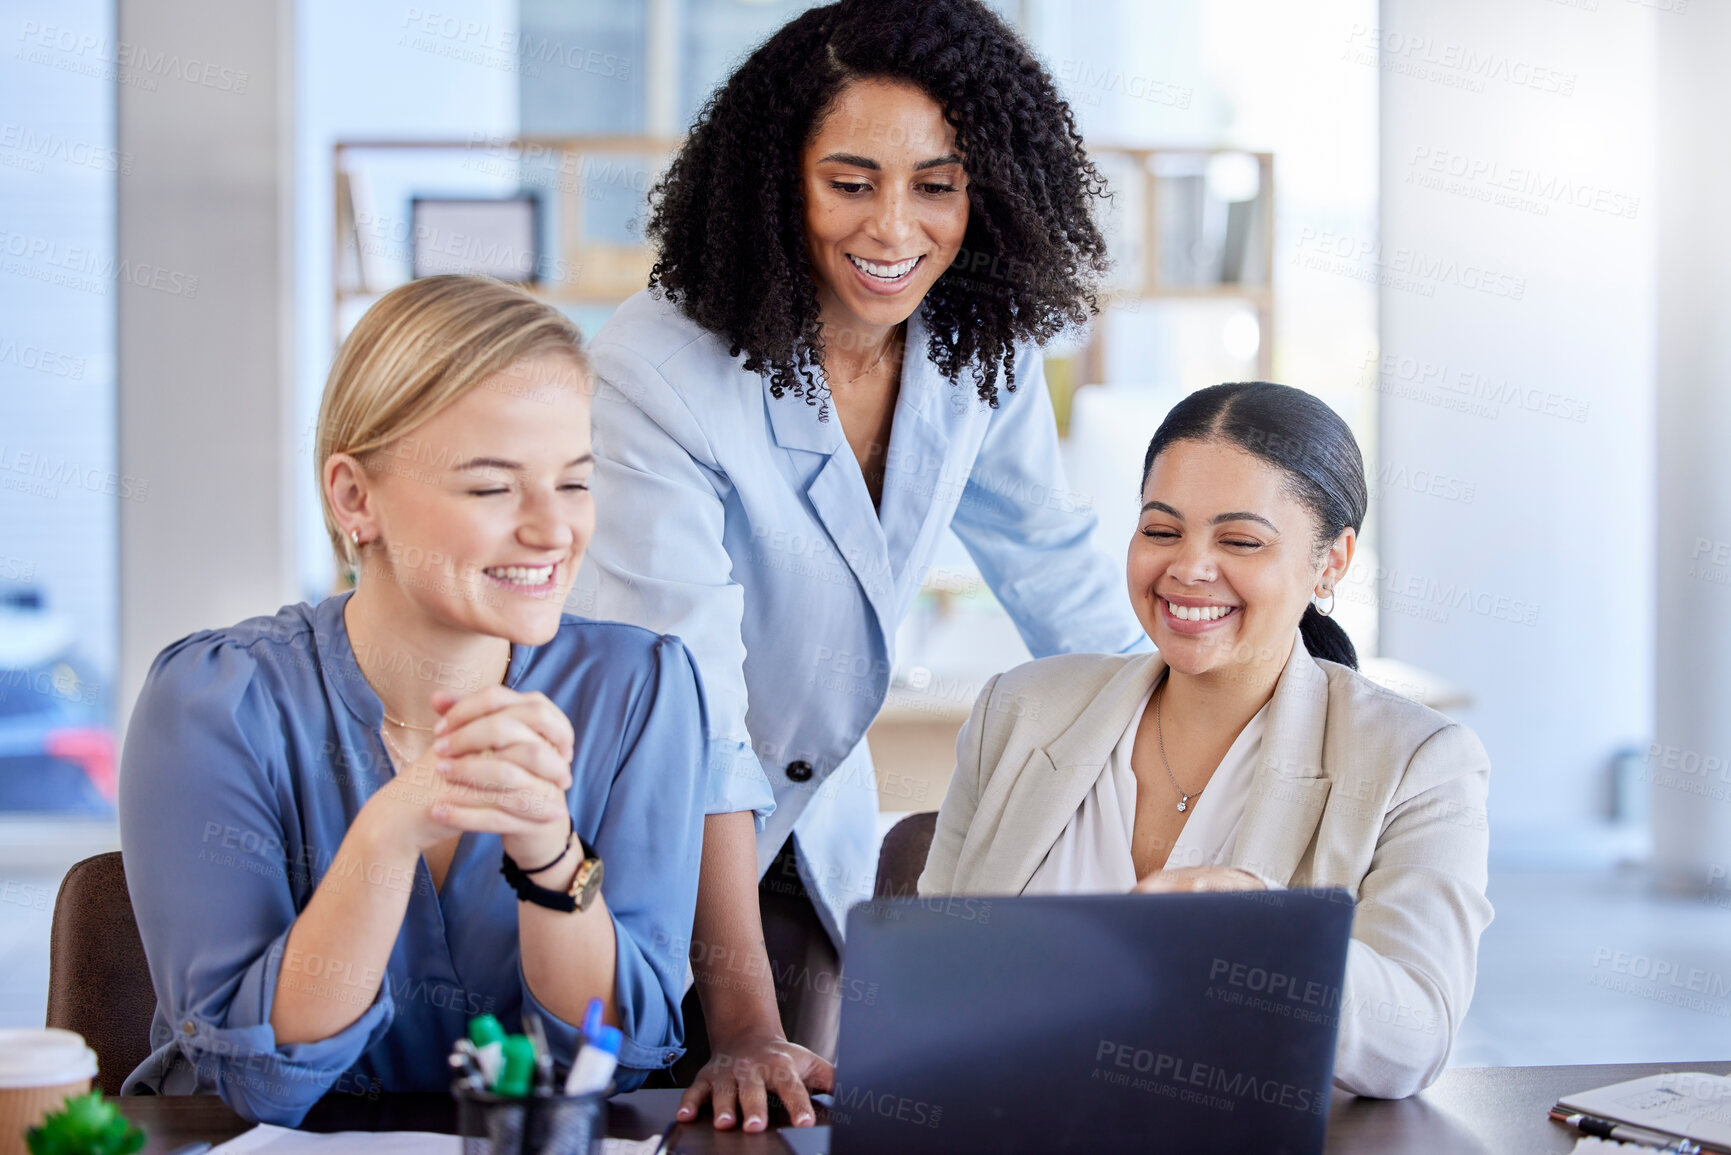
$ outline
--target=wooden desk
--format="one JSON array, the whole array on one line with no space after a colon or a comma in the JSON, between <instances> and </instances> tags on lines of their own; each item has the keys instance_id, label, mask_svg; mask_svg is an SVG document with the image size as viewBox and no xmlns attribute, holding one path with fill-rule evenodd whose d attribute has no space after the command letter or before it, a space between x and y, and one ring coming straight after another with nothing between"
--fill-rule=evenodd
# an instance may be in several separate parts
<instances>
[{"instance_id":1,"label":"wooden desk","mask_svg":"<svg viewBox=\"0 0 1731 1155\"><path fill-rule=\"evenodd\" d=\"M1650 1064L1513 1068L1463 1068L1450 1070L1428 1091L1403 1101L1362 1100L1337 1093L1330 1114L1327 1151L1333 1155L1485 1155L1564 1153L1572 1148L1576 1135L1546 1119L1546 1112L1560 1095L1678 1068L1731 1075L1731 1062L1667 1065ZM193 1140L220 1142L246 1131L249 1126L212 1096L117 1099L124 1114L146 1129L150 1139L143 1155L164 1155ZM377 1101L336 1096L317 1105L305 1124L309 1130L414 1130L451 1132L455 1127L454 1105L447 1095L431 1094L382 1095ZM609 1134L630 1138L655 1136L671 1121L680 1095L677 1091L659 1090L620 1095L610 1106ZM787 1155L787 1149L771 1131L752 1135L715 1131L705 1121L680 1131L676 1149L679 1155Z\"/></svg>"},{"instance_id":2,"label":"wooden desk","mask_svg":"<svg viewBox=\"0 0 1731 1155\"><path fill-rule=\"evenodd\" d=\"M1711 1063L1592 1065L1515 1068L1459 1068L1446 1071L1436 1084L1418 1096L1398 1101L1361 1100L1339 1094L1331 1106L1327 1148L1329 1154L1371 1152L1389 1155L1484 1155L1564 1153L1572 1150L1577 1134L1548 1120L1545 1112L1562 1096L1613 1083L1675 1070L1698 1070L1716 1074L1731 1074L1731 1062Z\"/></svg>"}]
</instances>

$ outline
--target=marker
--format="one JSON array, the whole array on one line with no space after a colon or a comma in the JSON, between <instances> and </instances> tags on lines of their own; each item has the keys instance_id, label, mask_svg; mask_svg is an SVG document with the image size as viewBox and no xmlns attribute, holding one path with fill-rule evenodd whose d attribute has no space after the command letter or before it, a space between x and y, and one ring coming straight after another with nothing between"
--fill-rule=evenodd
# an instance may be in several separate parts
<instances>
[{"instance_id":1,"label":"marker","mask_svg":"<svg viewBox=\"0 0 1731 1155\"><path fill-rule=\"evenodd\" d=\"M1576 1113L1562 1117L1561 1121L1585 1134L1611 1140L1653 1147L1680 1155L1699 1155L1701 1148L1691 1140L1624 1124L1608 1119Z\"/></svg>"},{"instance_id":2,"label":"marker","mask_svg":"<svg viewBox=\"0 0 1731 1155\"><path fill-rule=\"evenodd\" d=\"M600 1025L593 1034L589 1034L568 1075L564 1087L565 1095L582 1095L600 1092L608 1086L618 1062L618 1053L623 1040L622 1032L616 1027Z\"/></svg>"},{"instance_id":3,"label":"marker","mask_svg":"<svg viewBox=\"0 0 1731 1155\"><path fill-rule=\"evenodd\" d=\"M533 1045L528 1037L523 1035L511 1035L505 1039L502 1046L504 1059L503 1068L492 1089L495 1094L507 1098L524 1098L530 1094L532 1077L535 1063L535 1054Z\"/></svg>"},{"instance_id":4,"label":"marker","mask_svg":"<svg viewBox=\"0 0 1731 1155\"><path fill-rule=\"evenodd\" d=\"M604 1007L601 997L592 998L587 1008L581 1028L583 1035L587 1038L593 1038L603 1024L602 1012Z\"/></svg>"},{"instance_id":5,"label":"marker","mask_svg":"<svg viewBox=\"0 0 1731 1155\"><path fill-rule=\"evenodd\" d=\"M483 1047L492 1042L502 1042L506 1037L506 1032L498 1019L489 1013L472 1018L469 1023L468 1034L471 1041L478 1047Z\"/></svg>"}]
</instances>

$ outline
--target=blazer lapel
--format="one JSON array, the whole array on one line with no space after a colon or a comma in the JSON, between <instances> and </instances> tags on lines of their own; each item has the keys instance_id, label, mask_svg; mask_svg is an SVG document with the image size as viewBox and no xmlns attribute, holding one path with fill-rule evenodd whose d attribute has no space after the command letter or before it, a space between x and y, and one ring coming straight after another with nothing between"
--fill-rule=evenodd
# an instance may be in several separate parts
<instances>
[{"instance_id":1,"label":"blazer lapel","mask_svg":"<svg viewBox=\"0 0 1731 1155\"><path fill-rule=\"evenodd\" d=\"M1266 729L1230 863L1288 886L1314 835L1333 783L1325 774L1323 760L1329 689L1327 675L1308 654L1301 639L1295 639L1294 650L1271 699Z\"/></svg>"},{"instance_id":2,"label":"blazer lapel","mask_svg":"<svg viewBox=\"0 0 1731 1155\"><path fill-rule=\"evenodd\" d=\"M833 413L827 421L818 421L818 407L791 396L773 398L765 375L763 393L770 429L777 444L785 449L822 455L826 458L805 489L817 517L860 584L887 638L893 635L893 592L887 543L856 460Z\"/></svg>"},{"instance_id":3,"label":"blazer lapel","mask_svg":"<svg viewBox=\"0 0 1731 1155\"><path fill-rule=\"evenodd\" d=\"M943 391L948 383L926 354L928 339L923 306L909 318L900 385L892 427L879 519L887 544L888 556L897 582L903 584L917 543L939 508L950 508L942 499L944 486L949 484L950 435L943 422ZM965 475L956 485L965 484Z\"/></svg>"},{"instance_id":4,"label":"blazer lapel","mask_svg":"<svg viewBox=\"0 0 1731 1155\"><path fill-rule=\"evenodd\" d=\"M1133 711L1166 666L1157 653L1147 653L1126 662L1065 730L1043 748L1034 748L1018 775L995 776L988 791L1006 794L997 829L979 832L986 843L979 864L965 873L972 877L993 880L1002 893L1020 894L1100 776ZM989 812L989 800L981 799L980 811Z\"/></svg>"}]
</instances>

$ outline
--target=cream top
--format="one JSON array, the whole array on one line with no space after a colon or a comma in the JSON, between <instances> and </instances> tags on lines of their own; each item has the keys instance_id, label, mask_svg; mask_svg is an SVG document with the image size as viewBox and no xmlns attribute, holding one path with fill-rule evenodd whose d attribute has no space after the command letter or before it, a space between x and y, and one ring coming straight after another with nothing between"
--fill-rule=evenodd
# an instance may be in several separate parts
<instances>
[{"instance_id":1,"label":"cream top","mask_svg":"<svg viewBox=\"0 0 1731 1155\"><path fill-rule=\"evenodd\" d=\"M1025 887L1023 894L1126 893L1138 883L1132 855L1132 839L1139 786L1130 762L1138 727L1153 694L1153 687L1140 700L1091 789ZM1240 732L1200 796L1191 798L1191 813L1166 861L1167 869L1227 863L1234 848L1263 735L1268 707L1266 703Z\"/></svg>"}]
</instances>

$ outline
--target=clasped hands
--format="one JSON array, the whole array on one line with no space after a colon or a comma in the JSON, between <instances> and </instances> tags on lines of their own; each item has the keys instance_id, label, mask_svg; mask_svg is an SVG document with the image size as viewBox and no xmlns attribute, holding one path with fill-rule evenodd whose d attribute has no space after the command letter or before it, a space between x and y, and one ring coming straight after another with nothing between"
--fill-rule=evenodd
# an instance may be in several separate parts
<instances>
[{"instance_id":1,"label":"clasped hands","mask_svg":"<svg viewBox=\"0 0 1731 1155\"><path fill-rule=\"evenodd\" d=\"M411 836L421 850L464 832L500 834L505 852L524 868L552 860L566 845L570 824L566 795L572 781L574 731L569 718L542 693L522 693L500 685L464 696L439 690L430 701L441 717L434 730L431 764L426 758L398 769L398 774L378 792L407 809Z\"/></svg>"}]
</instances>

